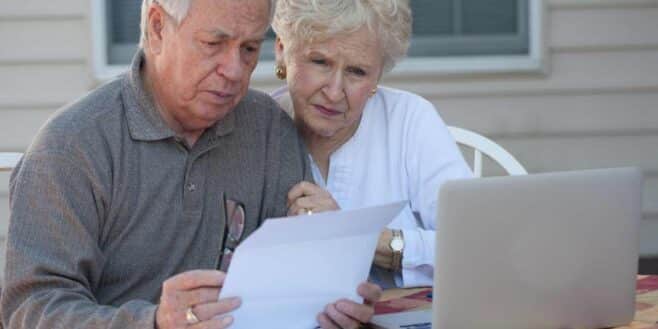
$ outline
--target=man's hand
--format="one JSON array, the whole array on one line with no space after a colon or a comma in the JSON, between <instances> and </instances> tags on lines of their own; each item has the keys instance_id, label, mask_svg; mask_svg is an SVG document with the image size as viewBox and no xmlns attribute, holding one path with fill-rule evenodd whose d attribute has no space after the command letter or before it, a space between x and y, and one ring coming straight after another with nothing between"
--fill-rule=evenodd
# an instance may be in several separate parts
<instances>
[{"instance_id":1,"label":"man's hand","mask_svg":"<svg viewBox=\"0 0 658 329\"><path fill-rule=\"evenodd\" d=\"M340 209L338 205L329 192L314 184L309 182L300 182L291 188L288 194L287 203L289 216L306 214L308 211L317 212L321 212Z\"/></svg>"},{"instance_id":2,"label":"man's hand","mask_svg":"<svg viewBox=\"0 0 658 329\"><path fill-rule=\"evenodd\" d=\"M234 321L230 315L220 316L237 309L242 301L238 298L229 298L218 300L219 292L226 276L223 272L211 270L196 270L182 273L167 279L163 284L160 302L156 314L156 329L196 328L213 329L221 329L226 328ZM199 322L195 324L188 322L186 313L190 307Z\"/></svg>"},{"instance_id":3,"label":"man's hand","mask_svg":"<svg viewBox=\"0 0 658 329\"><path fill-rule=\"evenodd\" d=\"M374 314L374 303L380 299L382 291L380 287L371 283L365 282L360 284L357 290L358 294L364 298L364 304L359 304L347 299L342 299L334 303L327 305L323 313L318 314L317 318L318 322L323 329L357 329L361 323L366 323L370 321Z\"/></svg>"}]
</instances>

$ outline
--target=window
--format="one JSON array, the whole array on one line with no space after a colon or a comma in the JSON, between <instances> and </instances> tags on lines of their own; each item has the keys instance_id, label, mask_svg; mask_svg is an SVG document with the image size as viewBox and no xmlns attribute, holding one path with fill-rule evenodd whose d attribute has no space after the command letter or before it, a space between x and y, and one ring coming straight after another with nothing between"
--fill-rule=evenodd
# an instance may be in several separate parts
<instances>
[{"instance_id":1,"label":"window","mask_svg":"<svg viewBox=\"0 0 658 329\"><path fill-rule=\"evenodd\" d=\"M414 16L413 28L414 34L409 55L413 57L434 57L484 55L510 55L527 54L529 49L528 16L528 0L416 0L411 3Z\"/></svg>"},{"instance_id":2,"label":"window","mask_svg":"<svg viewBox=\"0 0 658 329\"><path fill-rule=\"evenodd\" d=\"M106 22L107 44L108 42L107 53L108 64L113 65L129 64L137 48L140 38L141 0L112 0L110 1L105 1Z\"/></svg>"},{"instance_id":3,"label":"window","mask_svg":"<svg viewBox=\"0 0 658 329\"><path fill-rule=\"evenodd\" d=\"M537 70L541 69L541 11L540 0L410 0L414 16L414 32L408 58L396 68L397 72L427 73L432 74L447 72L451 73ZM139 31L141 0L93 0L96 72L101 72L99 76L111 76L125 69L136 50L139 37ZM274 57L273 48L273 34L270 30L266 43L262 46L261 63L254 76L271 76L272 61Z\"/></svg>"}]
</instances>

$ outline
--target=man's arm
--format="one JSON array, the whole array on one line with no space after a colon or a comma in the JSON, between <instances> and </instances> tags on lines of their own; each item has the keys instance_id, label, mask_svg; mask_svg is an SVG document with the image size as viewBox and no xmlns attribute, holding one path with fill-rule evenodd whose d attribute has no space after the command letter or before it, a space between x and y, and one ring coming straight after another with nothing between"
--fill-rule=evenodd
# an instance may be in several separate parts
<instances>
[{"instance_id":1,"label":"man's arm","mask_svg":"<svg viewBox=\"0 0 658 329\"><path fill-rule=\"evenodd\" d=\"M63 149L42 148L27 152L22 162L13 174L10 186L10 221L7 248L5 278L1 301L3 321L6 328L153 328L156 306L149 302L135 300L116 307L99 305L93 293L102 275L104 256L99 246L99 233L108 201L98 181L94 180L90 169L74 159L75 152L67 152Z\"/></svg>"},{"instance_id":2,"label":"man's arm","mask_svg":"<svg viewBox=\"0 0 658 329\"><path fill-rule=\"evenodd\" d=\"M292 187L303 181L313 182L307 150L292 121L288 115L282 110L278 108L277 113L280 127L279 132L279 136L277 136L278 143L276 147L278 154L278 161L275 166L277 170L275 174L277 178L276 183L276 188L272 197L273 203L270 208L272 211L267 217L283 217L287 215L288 211L288 194Z\"/></svg>"}]
</instances>

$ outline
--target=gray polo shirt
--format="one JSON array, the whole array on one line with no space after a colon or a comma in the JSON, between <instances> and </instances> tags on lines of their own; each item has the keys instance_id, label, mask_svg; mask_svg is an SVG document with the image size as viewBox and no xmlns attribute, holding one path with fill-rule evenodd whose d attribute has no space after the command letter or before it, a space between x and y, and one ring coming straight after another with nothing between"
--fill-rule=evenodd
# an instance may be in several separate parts
<instances>
[{"instance_id":1,"label":"gray polo shirt","mask_svg":"<svg viewBox=\"0 0 658 329\"><path fill-rule=\"evenodd\" d=\"M224 228L223 197L242 202L245 206L247 235L255 230L265 217L286 215L286 193L296 183L310 177L305 149L290 119L269 96L252 90L231 113L204 133L193 147L188 148L163 121L143 87L140 72L144 57L140 53L134 60L131 71L94 91L55 114L40 131L10 179L10 216L4 288L2 294L3 323L10 328L152 328L162 282L173 275L188 270L217 268Z\"/></svg>"}]
</instances>

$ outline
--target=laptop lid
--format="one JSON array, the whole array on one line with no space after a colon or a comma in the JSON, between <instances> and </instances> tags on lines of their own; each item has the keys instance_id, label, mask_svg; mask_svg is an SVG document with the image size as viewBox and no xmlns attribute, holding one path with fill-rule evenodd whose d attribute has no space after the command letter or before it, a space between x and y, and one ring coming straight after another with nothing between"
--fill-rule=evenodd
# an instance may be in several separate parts
<instances>
[{"instance_id":1,"label":"laptop lid","mask_svg":"<svg viewBox=\"0 0 658 329\"><path fill-rule=\"evenodd\" d=\"M591 328L615 326L629 323L634 315L636 278L641 210L641 171L633 168L607 169L452 181L444 184L440 190L435 275L434 280L433 329L478 328L494 329Z\"/></svg>"}]
</instances>

